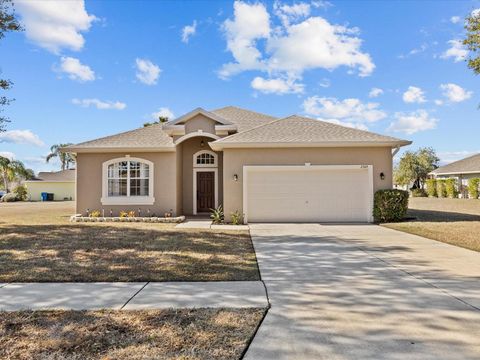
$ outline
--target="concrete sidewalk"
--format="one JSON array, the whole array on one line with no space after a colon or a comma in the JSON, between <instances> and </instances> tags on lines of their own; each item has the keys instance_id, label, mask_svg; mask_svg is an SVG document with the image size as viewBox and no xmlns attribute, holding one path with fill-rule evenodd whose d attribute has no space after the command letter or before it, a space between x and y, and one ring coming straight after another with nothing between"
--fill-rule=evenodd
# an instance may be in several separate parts
<instances>
[{"instance_id":1,"label":"concrete sidewalk","mask_svg":"<svg viewBox=\"0 0 480 360\"><path fill-rule=\"evenodd\" d=\"M261 281L233 281L231 282L179 282L139 283L20 283L0 284L0 311L61 309L68 310L126 309L130 310L147 309L180 308L224 308L267 307L267 300L264 286Z\"/></svg>"}]
</instances>

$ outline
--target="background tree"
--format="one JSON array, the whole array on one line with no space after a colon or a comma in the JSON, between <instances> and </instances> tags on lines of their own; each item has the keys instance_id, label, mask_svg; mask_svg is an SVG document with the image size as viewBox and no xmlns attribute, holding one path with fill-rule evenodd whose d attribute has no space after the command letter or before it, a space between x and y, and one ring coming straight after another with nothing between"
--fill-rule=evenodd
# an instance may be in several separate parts
<instances>
[{"instance_id":1,"label":"background tree","mask_svg":"<svg viewBox=\"0 0 480 360\"><path fill-rule=\"evenodd\" d=\"M472 55L467 59L468 67L472 69L476 75L480 74L480 11L477 11L470 14L466 19L465 27L466 31L466 38L463 42Z\"/></svg>"},{"instance_id":2,"label":"background tree","mask_svg":"<svg viewBox=\"0 0 480 360\"><path fill-rule=\"evenodd\" d=\"M413 183L412 188L419 188L424 189L424 185L429 173L437 168L440 160L436 154L434 149L427 147L425 148L421 148L414 152L410 151L405 152L394 171L394 180L396 184L408 186Z\"/></svg>"},{"instance_id":3,"label":"background tree","mask_svg":"<svg viewBox=\"0 0 480 360\"><path fill-rule=\"evenodd\" d=\"M22 31L23 29L15 15L13 4L11 0L0 0L0 40L4 38L6 33L11 32L18 31ZM0 90L4 91L10 89L13 83L9 79L0 79ZM0 97L0 113L3 111L4 106L8 105L13 99L8 98L2 94ZM5 130L5 124L10 121L7 117L0 114L0 128L0 132Z\"/></svg>"},{"instance_id":4,"label":"background tree","mask_svg":"<svg viewBox=\"0 0 480 360\"><path fill-rule=\"evenodd\" d=\"M33 170L25 168L24 164L20 161L16 160L11 160L5 157L0 156L0 176L2 177L4 190L9 193L10 189L10 185L14 182L19 182L23 180L28 180L35 176L34 175Z\"/></svg>"},{"instance_id":5,"label":"background tree","mask_svg":"<svg viewBox=\"0 0 480 360\"><path fill-rule=\"evenodd\" d=\"M61 147L62 148L73 144L70 143L65 143L67 144L56 144L51 146L50 151L46 158L46 162L49 163L49 161L53 158L58 158L60 162L61 166L61 170L65 170L70 168L70 164L71 165L75 164L76 160L76 156L72 153L68 153L64 152L61 151Z\"/></svg>"},{"instance_id":6,"label":"background tree","mask_svg":"<svg viewBox=\"0 0 480 360\"><path fill-rule=\"evenodd\" d=\"M142 125L145 127L150 126L156 124L165 123L169 121L169 118L165 116L159 116L158 121L151 122L147 122Z\"/></svg>"}]
</instances>

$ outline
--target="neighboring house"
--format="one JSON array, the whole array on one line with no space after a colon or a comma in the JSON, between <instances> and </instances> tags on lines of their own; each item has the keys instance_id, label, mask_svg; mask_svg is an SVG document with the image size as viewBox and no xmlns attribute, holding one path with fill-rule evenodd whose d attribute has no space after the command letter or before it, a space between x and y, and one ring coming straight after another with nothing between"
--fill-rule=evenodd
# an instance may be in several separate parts
<instances>
[{"instance_id":1,"label":"neighboring house","mask_svg":"<svg viewBox=\"0 0 480 360\"><path fill-rule=\"evenodd\" d=\"M480 153L466 158L450 163L444 166L438 168L433 171L429 174L435 178L453 178L457 179L459 185L461 185L460 193L466 196L465 188L468 184L468 180L472 178L480 178Z\"/></svg>"},{"instance_id":2,"label":"neighboring house","mask_svg":"<svg viewBox=\"0 0 480 360\"><path fill-rule=\"evenodd\" d=\"M28 194L28 199L32 201L41 201L41 193L45 192L54 194L54 200L75 200L75 181L76 173L75 169L69 169L55 172L39 172L38 176L33 180L26 181L24 182L27 188Z\"/></svg>"},{"instance_id":3,"label":"neighboring house","mask_svg":"<svg viewBox=\"0 0 480 360\"><path fill-rule=\"evenodd\" d=\"M232 212L240 211L248 222L372 221L373 191L392 188L392 156L401 147L412 142L294 115L283 119L231 106L211 111L198 108L168 123L154 125L70 146L62 150L77 153L77 212L85 214L87 210L104 209L105 213L139 209L160 215L170 211L177 215L192 215L210 212L211 208L223 205L227 222Z\"/></svg>"}]
</instances>

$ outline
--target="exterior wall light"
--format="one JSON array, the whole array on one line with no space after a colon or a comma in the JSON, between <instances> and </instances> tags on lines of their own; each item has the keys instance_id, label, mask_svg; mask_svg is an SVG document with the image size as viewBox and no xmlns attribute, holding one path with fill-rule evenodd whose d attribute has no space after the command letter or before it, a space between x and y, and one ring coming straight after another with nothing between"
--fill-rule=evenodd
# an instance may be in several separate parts
<instances>
[{"instance_id":1,"label":"exterior wall light","mask_svg":"<svg viewBox=\"0 0 480 360\"><path fill-rule=\"evenodd\" d=\"M383 180L385 179L385 175L382 171L380 174L380 179Z\"/></svg>"},{"instance_id":2,"label":"exterior wall light","mask_svg":"<svg viewBox=\"0 0 480 360\"><path fill-rule=\"evenodd\" d=\"M233 175L233 180L236 181L238 181L238 175L236 174Z\"/></svg>"}]
</instances>

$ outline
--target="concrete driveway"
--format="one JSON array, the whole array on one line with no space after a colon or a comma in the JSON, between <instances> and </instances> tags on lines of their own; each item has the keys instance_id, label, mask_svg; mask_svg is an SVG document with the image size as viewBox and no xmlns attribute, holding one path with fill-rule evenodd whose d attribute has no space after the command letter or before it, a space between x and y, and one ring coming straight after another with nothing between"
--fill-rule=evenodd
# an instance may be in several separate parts
<instances>
[{"instance_id":1,"label":"concrete driveway","mask_svg":"<svg viewBox=\"0 0 480 360\"><path fill-rule=\"evenodd\" d=\"M373 225L259 224L250 227L262 277L267 287L271 307L245 357L250 360L267 359L396 359L480 359L480 253L467 250Z\"/></svg>"}]
</instances>

